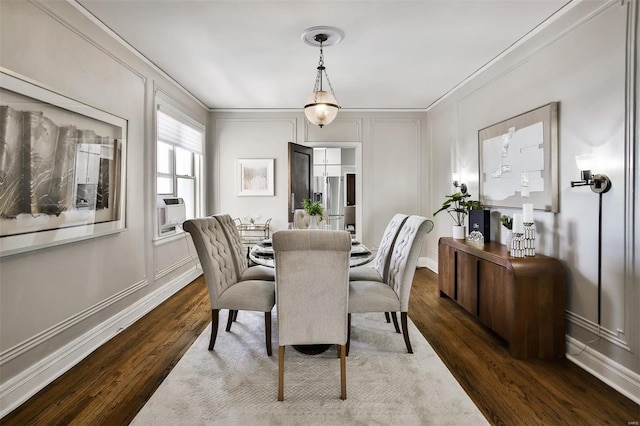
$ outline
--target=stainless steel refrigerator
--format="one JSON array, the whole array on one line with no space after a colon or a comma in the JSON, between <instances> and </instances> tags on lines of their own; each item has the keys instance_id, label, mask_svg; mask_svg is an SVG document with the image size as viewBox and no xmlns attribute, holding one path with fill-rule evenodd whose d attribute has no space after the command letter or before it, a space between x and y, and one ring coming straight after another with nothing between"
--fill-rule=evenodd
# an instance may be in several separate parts
<instances>
[{"instance_id":1,"label":"stainless steel refrigerator","mask_svg":"<svg viewBox=\"0 0 640 426\"><path fill-rule=\"evenodd\" d=\"M339 230L344 229L344 208L345 204L344 183L343 177L339 176L332 176L328 177L315 177L315 188L314 199L321 202L328 215L330 229Z\"/></svg>"}]
</instances>

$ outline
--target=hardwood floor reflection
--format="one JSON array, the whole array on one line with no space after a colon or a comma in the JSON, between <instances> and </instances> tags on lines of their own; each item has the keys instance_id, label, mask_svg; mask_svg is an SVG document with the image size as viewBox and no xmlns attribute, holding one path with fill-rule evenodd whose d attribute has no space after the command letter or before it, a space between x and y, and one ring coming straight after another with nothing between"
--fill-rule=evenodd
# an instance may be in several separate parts
<instances>
[{"instance_id":1,"label":"hardwood floor reflection","mask_svg":"<svg viewBox=\"0 0 640 426\"><path fill-rule=\"evenodd\" d=\"M491 424L502 425L618 424L627 425L640 420L640 407L569 361L514 360L509 355L505 342L465 313L452 301L438 296L437 275L427 269L417 269L412 292L409 316ZM199 278L93 353L80 363L0 421L1 425L48 424L128 424L210 321L209 303L203 278Z\"/></svg>"}]
</instances>

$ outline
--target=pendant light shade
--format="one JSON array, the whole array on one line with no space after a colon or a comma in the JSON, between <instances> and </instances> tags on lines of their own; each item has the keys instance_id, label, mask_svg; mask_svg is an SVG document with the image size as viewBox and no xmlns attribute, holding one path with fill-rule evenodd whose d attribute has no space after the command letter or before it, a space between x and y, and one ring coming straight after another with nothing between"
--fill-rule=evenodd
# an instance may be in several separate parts
<instances>
[{"instance_id":1,"label":"pendant light shade","mask_svg":"<svg viewBox=\"0 0 640 426\"><path fill-rule=\"evenodd\" d=\"M304 109L305 115L310 122L321 127L331 123L336 117L338 112L339 106L335 97L332 93L325 91L316 91L310 95Z\"/></svg>"},{"instance_id":2,"label":"pendant light shade","mask_svg":"<svg viewBox=\"0 0 640 426\"><path fill-rule=\"evenodd\" d=\"M320 54L315 83L313 92L308 98L304 108L306 118L313 124L317 125L322 128L325 125L329 124L335 119L340 108L324 65L323 45L331 45L337 43L344 37L344 33L339 29L331 27L313 27L303 32L303 41L308 44L320 46ZM323 82L325 79L329 87L329 91L323 89Z\"/></svg>"}]
</instances>

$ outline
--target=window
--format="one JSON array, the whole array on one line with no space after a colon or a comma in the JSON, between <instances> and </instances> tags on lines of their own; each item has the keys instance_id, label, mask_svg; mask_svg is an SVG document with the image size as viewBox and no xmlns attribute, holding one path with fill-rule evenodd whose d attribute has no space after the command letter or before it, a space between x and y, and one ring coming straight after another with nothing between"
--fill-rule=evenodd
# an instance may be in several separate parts
<instances>
[{"instance_id":1,"label":"window","mask_svg":"<svg viewBox=\"0 0 640 426\"><path fill-rule=\"evenodd\" d=\"M185 116L172 108L160 103L158 107L157 116L156 171L156 192L157 196L174 197L181 197L184 201L187 220L201 215L203 202L203 164L202 151L204 127Z\"/></svg>"}]
</instances>

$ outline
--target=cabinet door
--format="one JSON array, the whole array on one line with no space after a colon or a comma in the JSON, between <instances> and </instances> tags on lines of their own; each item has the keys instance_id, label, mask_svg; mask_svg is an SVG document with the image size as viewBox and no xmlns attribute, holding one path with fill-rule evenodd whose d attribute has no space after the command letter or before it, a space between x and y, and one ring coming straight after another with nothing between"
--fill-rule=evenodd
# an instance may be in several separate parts
<instances>
[{"instance_id":1,"label":"cabinet door","mask_svg":"<svg viewBox=\"0 0 640 426\"><path fill-rule=\"evenodd\" d=\"M325 160L327 164L340 165L341 163L341 148L327 148L325 152Z\"/></svg>"},{"instance_id":2,"label":"cabinet door","mask_svg":"<svg viewBox=\"0 0 640 426\"><path fill-rule=\"evenodd\" d=\"M477 315L478 309L477 297L478 287L478 266L479 258L458 250L457 255L457 292L456 299L459 305L461 306L472 315Z\"/></svg>"},{"instance_id":3,"label":"cabinet door","mask_svg":"<svg viewBox=\"0 0 640 426\"><path fill-rule=\"evenodd\" d=\"M313 151L313 164L316 165L322 165L326 164L326 149L322 148L314 148Z\"/></svg>"},{"instance_id":4,"label":"cabinet door","mask_svg":"<svg viewBox=\"0 0 640 426\"><path fill-rule=\"evenodd\" d=\"M513 298L511 277L506 268L493 263L481 260L478 264L479 271L478 274L479 279L478 288L478 315L480 320L503 338L509 341L511 336L511 326L513 322Z\"/></svg>"},{"instance_id":5,"label":"cabinet door","mask_svg":"<svg viewBox=\"0 0 640 426\"><path fill-rule=\"evenodd\" d=\"M439 244L438 265L438 279L440 295L446 295L455 300L455 280L456 260L455 249L445 244Z\"/></svg>"}]
</instances>

